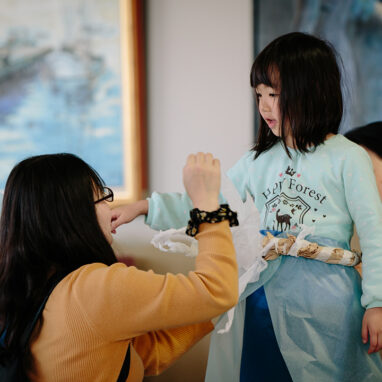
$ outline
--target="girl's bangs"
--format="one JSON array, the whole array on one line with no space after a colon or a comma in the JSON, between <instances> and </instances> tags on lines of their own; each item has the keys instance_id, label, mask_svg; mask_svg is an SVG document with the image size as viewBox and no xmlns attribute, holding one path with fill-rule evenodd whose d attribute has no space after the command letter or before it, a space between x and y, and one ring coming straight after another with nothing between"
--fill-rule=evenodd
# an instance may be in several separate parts
<instances>
[{"instance_id":1,"label":"girl's bangs","mask_svg":"<svg viewBox=\"0 0 382 382\"><path fill-rule=\"evenodd\" d=\"M261 62L257 63L255 61L254 69L251 80L252 87L256 88L258 85L263 84L267 86L271 87L275 89L280 89L279 78L279 73L278 69L275 64L270 62L264 63Z\"/></svg>"}]
</instances>

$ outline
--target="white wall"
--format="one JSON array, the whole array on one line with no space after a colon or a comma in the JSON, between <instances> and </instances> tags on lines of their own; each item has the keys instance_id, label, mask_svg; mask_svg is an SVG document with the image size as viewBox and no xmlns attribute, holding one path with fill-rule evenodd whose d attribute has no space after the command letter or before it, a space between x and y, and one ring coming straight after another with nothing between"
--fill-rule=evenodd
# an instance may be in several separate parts
<instances>
[{"instance_id":1,"label":"white wall","mask_svg":"<svg viewBox=\"0 0 382 382\"><path fill-rule=\"evenodd\" d=\"M210 151L222 161L222 168L226 170L236 162L253 143L253 98L249 82L249 74L253 59L252 0L148 0L147 34L148 108L148 131L149 173L150 191L183 191L181 176L183 166L189 152Z\"/></svg>"},{"instance_id":2,"label":"white wall","mask_svg":"<svg viewBox=\"0 0 382 382\"><path fill-rule=\"evenodd\" d=\"M226 170L236 162L253 143L253 98L249 83L249 74L253 57L251 0L147 0L148 14L147 22L148 124L149 181L151 191L183 191L182 180L182 168L189 152L210 151L222 161L222 168ZM115 236L114 249L119 256L132 256L140 269L151 269L159 273L185 273L194 268L194 260L177 254L163 254L148 244L155 232L145 226L142 217L129 224L119 227ZM159 377L145 378L146 382L203 382L207 360L209 340L208 335Z\"/></svg>"}]
</instances>

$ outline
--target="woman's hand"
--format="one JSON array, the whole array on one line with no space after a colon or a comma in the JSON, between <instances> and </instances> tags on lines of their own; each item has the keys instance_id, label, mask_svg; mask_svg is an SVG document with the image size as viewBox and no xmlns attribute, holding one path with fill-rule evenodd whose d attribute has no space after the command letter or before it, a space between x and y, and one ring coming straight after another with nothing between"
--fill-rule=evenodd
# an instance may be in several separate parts
<instances>
[{"instance_id":1,"label":"woman's hand","mask_svg":"<svg viewBox=\"0 0 382 382\"><path fill-rule=\"evenodd\" d=\"M185 188L195 208L206 211L213 211L219 209L219 195L221 178L220 167L220 161L212 156L212 154L197 153L196 155L192 154L188 156L187 162L183 170L183 180Z\"/></svg>"},{"instance_id":2,"label":"woman's hand","mask_svg":"<svg viewBox=\"0 0 382 382\"><path fill-rule=\"evenodd\" d=\"M114 208L112 211L112 232L116 234L116 228L121 225L130 222L140 215L148 214L148 200L140 200L140 201L126 205Z\"/></svg>"},{"instance_id":3,"label":"woman's hand","mask_svg":"<svg viewBox=\"0 0 382 382\"><path fill-rule=\"evenodd\" d=\"M382 307L377 307L373 308L367 309L364 315L362 325L362 339L363 343L367 343L368 339L368 335L370 335L370 346L368 352L370 354L378 351L382 349Z\"/></svg>"}]
</instances>

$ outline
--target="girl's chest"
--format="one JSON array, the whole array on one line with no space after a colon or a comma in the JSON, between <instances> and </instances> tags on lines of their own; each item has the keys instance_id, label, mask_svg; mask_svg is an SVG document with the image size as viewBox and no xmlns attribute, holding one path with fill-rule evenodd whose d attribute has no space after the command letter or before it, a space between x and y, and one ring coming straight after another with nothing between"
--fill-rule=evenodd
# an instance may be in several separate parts
<instances>
[{"instance_id":1,"label":"girl's chest","mask_svg":"<svg viewBox=\"0 0 382 382\"><path fill-rule=\"evenodd\" d=\"M331 209L330 204L333 202L331 192L341 192L341 182L329 166L324 163L320 167L312 166L305 160L292 160L281 160L270 161L268 166L259 174L259 170L255 170L249 181L256 206L261 214L263 228L283 231L288 230L299 230L302 225L310 225L325 221Z\"/></svg>"}]
</instances>

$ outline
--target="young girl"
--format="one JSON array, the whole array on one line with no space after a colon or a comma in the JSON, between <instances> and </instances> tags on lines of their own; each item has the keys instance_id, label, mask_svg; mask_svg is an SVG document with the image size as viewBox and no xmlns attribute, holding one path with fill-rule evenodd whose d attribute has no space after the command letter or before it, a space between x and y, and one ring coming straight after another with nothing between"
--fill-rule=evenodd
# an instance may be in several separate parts
<instances>
[{"instance_id":1,"label":"young girl","mask_svg":"<svg viewBox=\"0 0 382 382\"><path fill-rule=\"evenodd\" d=\"M343 108L340 72L333 49L325 42L308 34L292 33L280 37L269 44L256 58L251 73L251 85L255 90L261 121L256 146L241 158L228 174L244 201L248 192L260 213L262 229L297 233L305 226L315 227L314 235L308 238L318 244L348 249L354 222L359 233L363 255L364 278L362 288L360 277L353 267L329 264L299 257L282 256L270 262L258 281L249 285L241 296L231 330L224 334L213 333L206 378L208 382L225 381L235 382L260 381L382 381L382 363L377 352L382 346L382 208L370 160L365 150L338 134ZM115 226L141 213L148 213L146 222L155 229L179 228L187 224L189 201L185 195L154 193L150 199L115 211Z\"/></svg>"}]
</instances>

